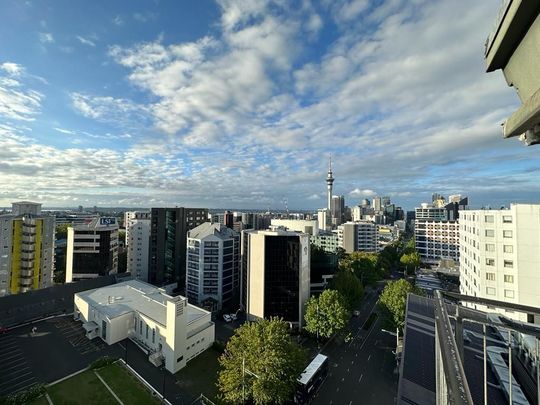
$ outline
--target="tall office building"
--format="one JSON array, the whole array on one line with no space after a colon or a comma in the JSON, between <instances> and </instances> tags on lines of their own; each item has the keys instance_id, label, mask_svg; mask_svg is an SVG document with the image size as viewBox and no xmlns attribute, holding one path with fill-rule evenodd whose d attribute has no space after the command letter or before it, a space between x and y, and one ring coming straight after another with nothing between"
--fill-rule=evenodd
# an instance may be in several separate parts
<instances>
[{"instance_id":1,"label":"tall office building","mask_svg":"<svg viewBox=\"0 0 540 405\"><path fill-rule=\"evenodd\" d=\"M81 279L94 278L101 276L118 273L118 226L116 218L101 217L93 219L88 225L76 225L68 228L66 271L66 282L73 282Z\"/></svg>"},{"instance_id":2,"label":"tall office building","mask_svg":"<svg viewBox=\"0 0 540 405\"><path fill-rule=\"evenodd\" d=\"M131 273L132 277L148 283L149 252L150 246L151 212L125 212L127 218L125 223L126 231L127 261L127 272Z\"/></svg>"},{"instance_id":3,"label":"tall office building","mask_svg":"<svg viewBox=\"0 0 540 405\"><path fill-rule=\"evenodd\" d=\"M378 235L377 231L378 227L375 223L366 221L361 221L357 222L348 222L339 226L337 234L339 247L343 248L347 253L351 253L357 251L375 253L378 251Z\"/></svg>"},{"instance_id":4,"label":"tall office building","mask_svg":"<svg viewBox=\"0 0 540 405\"><path fill-rule=\"evenodd\" d=\"M340 225L344 222L345 212L345 200L344 196L333 196L332 199L331 216L332 214L332 226L335 227Z\"/></svg>"},{"instance_id":5,"label":"tall office building","mask_svg":"<svg viewBox=\"0 0 540 405\"><path fill-rule=\"evenodd\" d=\"M309 235L305 234L279 230L275 231L258 231L252 230L242 232L241 260L242 264L241 291L241 302L249 320L253 320L277 316L301 328L303 324L305 304L309 297L310 287L310 252Z\"/></svg>"},{"instance_id":6,"label":"tall office building","mask_svg":"<svg viewBox=\"0 0 540 405\"><path fill-rule=\"evenodd\" d=\"M0 215L0 296L21 293L42 288L49 287L53 284L54 262L54 251L55 217L41 215L41 204L29 202L17 202L12 204L12 213Z\"/></svg>"},{"instance_id":7,"label":"tall office building","mask_svg":"<svg viewBox=\"0 0 540 405\"><path fill-rule=\"evenodd\" d=\"M221 310L225 308L234 309L235 305L233 301L234 297L239 295L239 277L240 237L239 233L221 224L206 222L188 232L187 243L187 260L186 295L191 303L212 311ZM236 308L238 303L237 297Z\"/></svg>"},{"instance_id":8,"label":"tall office building","mask_svg":"<svg viewBox=\"0 0 540 405\"><path fill-rule=\"evenodd\" d=\"M382 201L381 197L374 197L373 200L373 207L375 211L381 211L382 209Z\"/></svg>"},{"instance_id":9,"label":"tall office building","mask_svg":"<svg viewBox=\"0 0 540 405\"><path fill-rule=\"evenodd\" d=\"M494 210L471 210L460 214L460 289L463 294L536 307L540 307L540 204L512 204L510 209ZM504 315L526 322L540 323L540 316L507 311ZM490 309L478 307L483 310Z\"/></svg>"},{"instance_id":10,"label":"tall office building","mask_svg":"<svg viewBox=\"0 0 540 405\"><path fill-rule=\"evenodd\" d=\"M186 277L186 249L187 235L188 231L207 221L208 215L208 210L201 208L190 208L179 207L175 208L152 208L151 213L151 229L149 267L149 283L160 286L178 282L178 288L184 289Z\"/></svg>"}]
</instances>

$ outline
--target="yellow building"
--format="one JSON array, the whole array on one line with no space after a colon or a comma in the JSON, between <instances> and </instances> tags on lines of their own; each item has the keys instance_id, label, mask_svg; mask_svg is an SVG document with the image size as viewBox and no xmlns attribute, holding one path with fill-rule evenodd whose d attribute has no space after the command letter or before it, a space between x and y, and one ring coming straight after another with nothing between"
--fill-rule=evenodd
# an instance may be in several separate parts
<instances>
[{"instance_id":1,"label":"yellow building","mask_svg":"<svg viewBox=\"0 0 540 405\"><path fill-rule=\"evenodd\" d=\"M29 202L18 202L12 204L12 214L0 215L0 296L10 295L51 286L53 282L54 262L54 240L55 218L41 215L41 204Z\"/></svg>"}]
</instances>

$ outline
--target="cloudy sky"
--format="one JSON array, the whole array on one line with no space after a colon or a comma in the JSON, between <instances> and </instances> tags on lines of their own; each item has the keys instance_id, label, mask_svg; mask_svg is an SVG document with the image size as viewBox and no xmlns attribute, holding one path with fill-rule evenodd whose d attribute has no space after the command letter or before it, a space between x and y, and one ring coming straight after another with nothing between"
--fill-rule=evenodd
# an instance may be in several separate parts
<instances>
[{"instance_id":1,"label":"cloudy sky","mask_svg":"<svg viewBox=\"0 0 540 405\"><path fill-rule=\"evenodd\" d=\"M335 193L345 195L348 206L364 198L385 194L407 209L429 199L432 192L469 195L473 206L537 200L540 195L538 147L525 147L516 139L502 140L500 124L520 104L513 89L507 86L501 71L485 74L483 47L500 7L500 0L467 1L381 0L323 0L71 1L4 0L0 4L0 207L18 199L30 199L51 206L157 206L176 205L242 208L283 208L285 199L290 208L314 209L325 205L325 174L330 153L334 161Z\"/></svg>"}]
</instances>

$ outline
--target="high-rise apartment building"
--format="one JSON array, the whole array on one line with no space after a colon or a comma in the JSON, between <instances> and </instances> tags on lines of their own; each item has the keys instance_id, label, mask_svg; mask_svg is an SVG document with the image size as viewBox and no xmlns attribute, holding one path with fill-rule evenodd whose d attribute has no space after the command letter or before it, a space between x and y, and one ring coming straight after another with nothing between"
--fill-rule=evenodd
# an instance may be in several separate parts
<instances>
[{"instance_id":1,"label":"high-rise apartment building","mask_svg":"<svg viewBox=\"0 0 540 405\"><path fill-rule=\"evenodd\" d=\"M130 272L133 277L144 282L148 282L149 255L150 245L151 212L125 212L125 218L127 257L127 272Z\"/></svg>"},{"instance_id":2,"label":"high-rise apartment building","mask_svg":"<svg viewBox=\"0 0 540 405\"><path fill-rule=\"evenodd\" d=\"M460 214L460 289L463 294L531 306L540 307L540 204L512 204L509 209L495 210L470 210ZM504 315L526 322L540 323L540 316L507 311ZM486 311L490 308L478 308Z\"/></svg>"},{"instance_id":3,"label":"high-rise apartment building","mask_svg":"<svg viewBox=\"0 0 540 405\"><path fill-rule=\"evenodd\" d=\"M187 235L188 231L207 221L208 215L208 210L203 208L191 208L177 207L175 208L152 208L151 213L151 230L149 264L149 282L159 286L174 283L178 283L178 287L182 289L185 285L186 267L186 249Z\"/></svg>"},{"instance_id":4,"label":"high-rise apartment building","mask_svg":"<svg viewBox=\"0 0 540 405\"><path fill-rule=\"evenodd\" d=\"M12 213L0 215L0 296L21 293L42 288L50 287L53 283L54 263L54 251L55 217L41 215L41 204L29 202L17 202L12 204Z\"/></svg>"},{"instance_id":5,"label":"high-rise apartment building","mask_svg":"<svg viewBox=\"0 0 540 405\"><path fill-rule=\"evenodd\" d=\"M68 228L66 271L66 282L72 282L77 280L97 277L117 273L118 269L118 225L115 217L100 217L93 219L88 225L76 225Z\"/></svg>"},{"instance_id":6,"label":"high-rise apartment building","mask_svg":"<svg viewBox=\"0 0 540 405\"><path fill-rule=\"evenodd\" d=\"M452 202L443 206L424 203L420 207L415 209L415 229L414 227L416 249L420 255L423 262L435 264L442 259L451 259L457 263L459 260L459 225L458 220L460 211L468 209L468 198L466 197L457 202ZM444 201L444 198L439 195L433 195L438 199L435 201Z\"/></svg>"},{"instance_id":7,"label":"high-rise apartment building","mask_svg":"<svg viewBox=\"0 0 540 405\"><path fill-rule=\"evenodd\" d=\"M375 223L366 221L360 221L358 222L348 222L339 226L337 231L339 247L343 248L347 253L351 253L355 251L368 252L374 253L378 251L378 240L377 231L378 227Z\"/></svg>"},{"instance_id":8,"label":"high-rise apartment building","mask_svg":"<svg viewBox=\"0 0 540 405\"><path fill-rule=\"evenodd\" d=\"M248 319L253 320L277 316L301 328L303 324L305 304L309 297L310 287L310 254L309 235L301 233L280 230L272 231L242 231L242 252L241 303L246 312Z\"/></svg>"},{"instance_id":9,"label":"high-rise apartment building","mask_svg":"<svg viewBox=\"0 0 540 405\"><path fill-rule=\"evenodd\" d=\"M240 234L233 230L221 224L206 222L188 232L187 245L187 260L186 295L191 303L212 311L221 310L225 308L233 309L238 303L238 297L233 303L234 297L239 295L239 280Z\"/></svg>"}]
</instances>

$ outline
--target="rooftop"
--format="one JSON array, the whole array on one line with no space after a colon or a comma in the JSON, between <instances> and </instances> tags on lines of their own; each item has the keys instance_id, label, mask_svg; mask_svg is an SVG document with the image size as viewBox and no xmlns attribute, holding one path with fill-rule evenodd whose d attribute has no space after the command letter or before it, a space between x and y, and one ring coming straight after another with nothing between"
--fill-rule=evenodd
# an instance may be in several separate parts
<instances>
[{"instance_id":1,"label":"rooftop","mask_svg":"<svg viewBox=\"0 0 540 405\"><path fill-rule=\"evenodd\" d=\"M149 284L136 280L129 280L127 281L96 289L81 292L76 294L77 295L111 319L136 311L154 320L164 326L166 326L166 303L174 298L165 293L164 290ZM206 311L197 307L187 304L187 324L205 315Z\"/></svg>"},{"instance_id":2,"label":"rooftop","mask_svg":"<svg viewBox=\"0 0 540 405\"><path fill-rule=\"evenodd\" d=\"M222 224L218 223L205 222L191 230L188 235L189 238L197 239L201 239L208 236L212 235L224 240L225 239L229 239L233 237L238 235L237 232L229 228Z\"/></svg>"}]
</instances>

